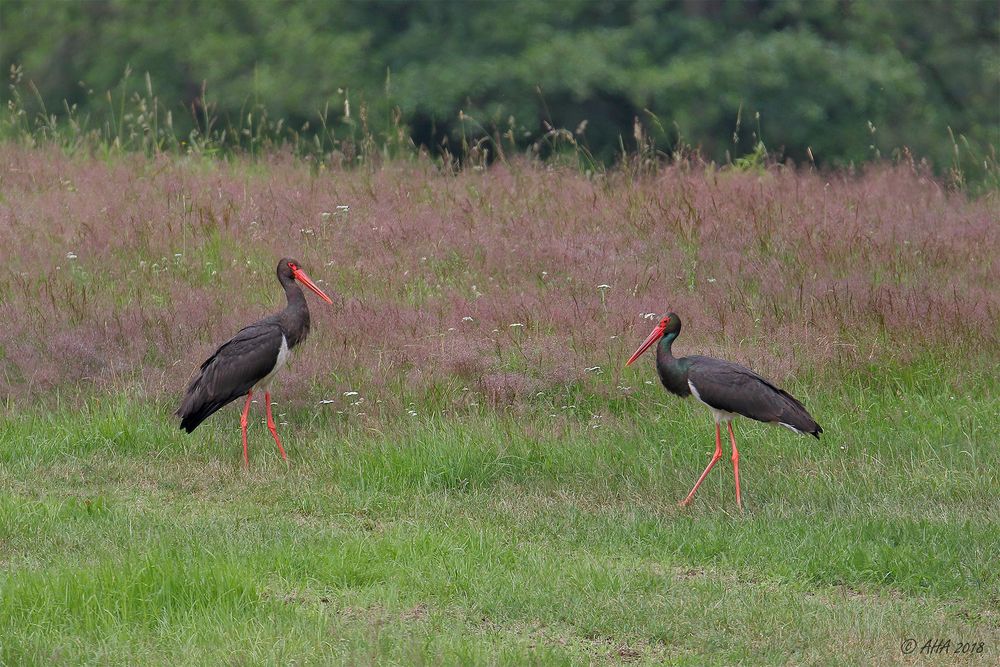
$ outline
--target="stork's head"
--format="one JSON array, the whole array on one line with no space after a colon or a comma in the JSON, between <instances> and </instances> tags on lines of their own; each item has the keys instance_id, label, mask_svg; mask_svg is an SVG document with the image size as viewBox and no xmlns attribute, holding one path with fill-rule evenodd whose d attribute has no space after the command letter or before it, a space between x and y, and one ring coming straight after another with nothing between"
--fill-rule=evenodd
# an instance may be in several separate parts
<instances>
[{"instance_id":1,"label":"stork's head","mask_svg":"<svg viewBox=\"0 0 1000 667\"><path fill-rule=\"evenodd\" d=\"M280 282L284 285L290 284L293 280L297 280L316 294L326 302L332 304L332 300L317 286L301 268L300 264L297 260L287 257L280 260L277 267L277 275Z\"/></svg>"},{"instance_id":2,"label":"stork's head","mask_svg":"<svg viewBox=\"0 0 1000 667\"><path fill-rule=\"evenodd\" d=\"M676 313L670 312L662 317L658 324L645 340L633 354L626 363L626 366L630 365L655 343L666 336L670 342L676 338L681 329L681 322L679 317Z\"/></svg>"}]
</instances>

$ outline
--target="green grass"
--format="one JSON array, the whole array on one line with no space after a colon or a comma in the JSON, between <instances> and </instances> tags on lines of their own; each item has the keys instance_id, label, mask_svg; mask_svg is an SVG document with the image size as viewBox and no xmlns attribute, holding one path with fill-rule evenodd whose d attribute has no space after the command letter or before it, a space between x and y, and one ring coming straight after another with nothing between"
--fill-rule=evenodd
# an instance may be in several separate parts
<instances>
[{"instance_id":1,"label":"green grass","mask_svg":"<svg viewBox=\"0 0 1000 667\"><path fill-rule=\"evenodd\" d=\"M354 424L321 410L289 414L284 432L292 466L286 470L259 421L251 428L252 472L241 471L237 409L223 411L190 437L175 429L170 408L135 396L91 401L80 412L61 407L5 415L0 436L0 661L4 664L459 664L476 663L857 664L905 663L899 647L905 638L984 642L984 651L963 664L995 664L1000 658L1000 520L1000 457L992 424L1000 410L996 361L987 357L956 369L934 359L839 377L815 377L795 388L827 430L821 442L745 421L738 424L746 513L736 512L729 461L720 461L689 509L676 507L708 460L714 435L707 411L646 384L598 420L591 419L583 396L574 416L540 403L515 414L428 415ZM914 657L921 664L960 656Z\"/></svg>"}]
</instances>

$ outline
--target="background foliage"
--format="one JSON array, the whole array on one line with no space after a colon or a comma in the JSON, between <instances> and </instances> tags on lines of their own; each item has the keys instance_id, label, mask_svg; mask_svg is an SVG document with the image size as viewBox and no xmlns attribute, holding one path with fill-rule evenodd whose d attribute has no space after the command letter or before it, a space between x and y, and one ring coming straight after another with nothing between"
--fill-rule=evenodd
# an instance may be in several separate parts
<instances>
[{"instance_id":1,"label":"background foliage","mask_svg":"<svg viewBox=\"0 0 1000 667\"><path fill-rule=\"evenodd\" d=\"M362 126L375 134L393 134L437 152L457 141L504 136L518 146L547 150L543 140L552 128L569 128L596 158L606 161L644 137L669 150L681 144L699 146L707 157L721 161L751 151L762 137L770 149L800 161L841 164L887 155L903 146L943 168L963 158L978 166L1000 146L1000 17L997 2L928 0L919 3L867 2L846 0L672 1L632 0L604 4L582 0L473 3L445 0L283 2L278 0L154 3L122 1L5 0L0 6L0 66L38 87L24 103L30 116L44 109L99 126L115 119L116 103L106 92L150 94L179 136L210 130L210 116L245 137L266 128L294 134L326 133L326 139ZM136 75L122 83L126 63ZM9 102L15 87L3 91Z\"/></svg>"}]
</instances>

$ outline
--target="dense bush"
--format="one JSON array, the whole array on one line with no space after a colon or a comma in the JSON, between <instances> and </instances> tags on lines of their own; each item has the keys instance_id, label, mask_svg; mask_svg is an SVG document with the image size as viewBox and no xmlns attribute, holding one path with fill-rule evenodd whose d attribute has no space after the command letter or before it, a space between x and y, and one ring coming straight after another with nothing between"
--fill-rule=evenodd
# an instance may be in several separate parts
<instances>
[{"instance_id":1,"label":"dense bush","mask_svg":"<svg viewBox=\"0 0 1000 667\"><path fill-rule=\"evenodd\" d=\"M382 1L137 3L115 0L69 3L58 0L7 0L0 5L0 67L18 66L40 95L22 95L29 117L41 109L74 114L99 128L116 112L105 91L152 93L178 136L186 137L193 128L235 127L234 137L279 133L318 136L321 143L363 129L377 136L397 135L438 152L489 134L525 148L551 149L543 139L552 127L578 131L573 139L602 161L636 147L635 118L641 121L643 138L668 152L680 143L699 147L716 161L749 152L762 138L770 150L798 159L838 165L884 155L905 146L943 169L954 165L956 147L967 168L978 168L1000 142L999 14L995 1L929 1L914 5L838 1L712 1L535 2ZM118 89L127 64L136 75ZM141 77L149 72L149 92Z\"/></svg>"}]
</instances>

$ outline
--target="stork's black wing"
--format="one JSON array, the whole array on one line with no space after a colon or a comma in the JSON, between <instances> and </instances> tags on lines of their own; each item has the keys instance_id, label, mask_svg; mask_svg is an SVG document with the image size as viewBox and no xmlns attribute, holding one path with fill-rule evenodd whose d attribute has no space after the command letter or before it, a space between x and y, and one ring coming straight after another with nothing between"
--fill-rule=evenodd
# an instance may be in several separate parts
<instances>
[{"instance_id":1,"label":"stork's black wing","mask_svg":"<svg viewBox=\"0 0 1000 667\"><path fill-rule=\"evenodd\" d=\"M216 411L235 399L246 394L255 384L266 376L275 367L284 334L277 322L269 318L244 328L222 346L202 364L198 375L191 381L183 401L176 414L182 418L180 427L188 432L193 431L199 424Z\"/></svg>"},{"instance_id":2,"label":"stork's black wing","mask_svg":"<svg viewBox=\"0 0 1000 667\"><path fill-rule=\"evenodd\" d=\"M689 368L688 379L701 401L716 409L738 414L763 422L782 424L804 434L810 434L818 438L822 429L798 400L749 369L734 363L708 357L694 356L688 358L691 362Z\"/></svg>"}]
</instances>

